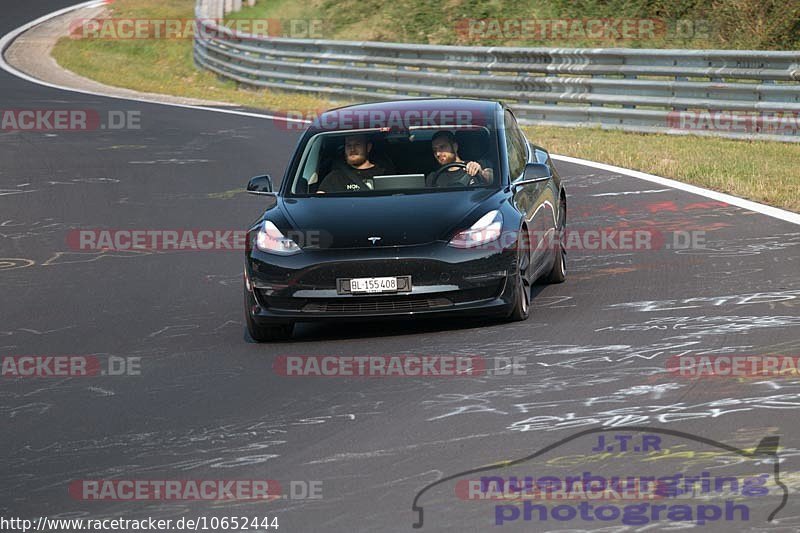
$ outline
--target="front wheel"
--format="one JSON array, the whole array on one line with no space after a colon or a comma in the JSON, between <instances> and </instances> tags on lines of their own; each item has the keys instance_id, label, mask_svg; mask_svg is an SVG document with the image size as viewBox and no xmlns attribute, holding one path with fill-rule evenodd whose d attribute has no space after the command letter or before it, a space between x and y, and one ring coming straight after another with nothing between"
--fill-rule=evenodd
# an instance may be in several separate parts
<instances>
[{"instance_id":1,"label":"front wheel","mask_svg":"<svg viewBox=\"0 0 800 533\"><path fill-rule=\"evenodd\" d=\"M531 288L528 279L528 270L530 266L530 259L527 244L522 244L518 249L517 270L515 280L516 284L515 288L514 303L512 310L509 316L509 321L521 321L525 320L529 317L530 307L530 294Z\"/></svg>"},{"instance_id":2,"label":"front wheel","mask_svg":"<svg viewBox=\"0 0 800 533\"><path fill-rule=\"evenodd\" d=\"M554 257L552 270L544 277L545 283L555 284L564 282L566 278L566 252L564 242L566 223L566 204L562 203L561 208L561 213L556 235L559 237L553 248Z\"/></svg>"},{"instance_id":3,"label":"front wheel","mask_svg":"<svg viewBox=\"0 0 800 533\"><path fill-rule=\"evenodd\" d=\"M291 338L294 327L293 323L273 325L260 325L255 322L250 312L250 308L255 302L246 287L244 287L244 311L248 333L253 340L259 343L275 341L287 340Z\"/></svg>"},{"instance_id":4,"label":"front wheel","mask_svg":"<svg viewBox=\"0 0 800 533\"><path fill-rule=\"evenodd\" d=\"M552 284L565 282L566 276L566 253L560 240L555 247L554 254L555 254L553 266L549 274L545 277L545 282Z\"/></svg>"}]
</instances>

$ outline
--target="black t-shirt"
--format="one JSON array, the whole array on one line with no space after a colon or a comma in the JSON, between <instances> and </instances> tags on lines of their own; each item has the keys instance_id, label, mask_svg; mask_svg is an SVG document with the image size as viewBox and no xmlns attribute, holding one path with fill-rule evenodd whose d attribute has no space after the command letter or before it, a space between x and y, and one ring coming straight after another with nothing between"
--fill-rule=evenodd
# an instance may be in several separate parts
<instances>
[{"instance_id":1,"label":"black t-shirt","mask_svg":"<svg viewBox=\"0 0 800 533\"><path fill-rule=\"evenodd\" d=\"M319 186L318 191L333 193L340 192L372 190L372 179L376 176L385 175L390 173L384 168L376 164L368 169L358 169L345 165L341 165L334 169L326 175Z\"/></svg>"}]
</instances>

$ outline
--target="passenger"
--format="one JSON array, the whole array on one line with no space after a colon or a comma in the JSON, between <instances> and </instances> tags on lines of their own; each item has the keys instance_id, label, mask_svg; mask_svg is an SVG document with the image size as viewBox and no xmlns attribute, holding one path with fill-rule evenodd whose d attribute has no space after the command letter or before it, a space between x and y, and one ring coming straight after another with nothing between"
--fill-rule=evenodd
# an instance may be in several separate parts
<instances>
[{"instance_id":1,"label":"passenger","mask_svg":"<svg viewBox=\"0 0 800 533\"><path fill-rule=\"evenodd\" d=\"M332 193L369 190L373 189L373 177L392 173L393 172L370 160L370 155L373 145L365 134L346 135L344 148L345 164L338 164L323 178L318 189L317 193Z\"/></svg>"}]
</instances>

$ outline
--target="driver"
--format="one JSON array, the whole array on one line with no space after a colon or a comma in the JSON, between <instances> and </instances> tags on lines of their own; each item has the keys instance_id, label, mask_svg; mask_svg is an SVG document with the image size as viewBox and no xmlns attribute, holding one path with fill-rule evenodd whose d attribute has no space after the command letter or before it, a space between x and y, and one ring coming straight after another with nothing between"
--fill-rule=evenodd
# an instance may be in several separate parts
<instances>
[{"instance_id":1,"label":"driver","mask_svg":"<svg viewBox=\"0 0 800 533\"><path fill-rule=\"evenodd\" d=\"M476 161L464 162L458 154L458 144L453 133L446 130L442 130L433 135L432 142L432 150L434 156L441 168L451 163L465 163L466 169L454 166L445 171L441 172L434 186L434 178L438 171L433 171L426 176L426 186L430 187L465 186L490 184L493 179L493 170Z\"/></svg>"},{"instance_id":2,"label":"driver","mask_svg":"<svg viewBox=\"0 0 800 533\"><path fill-rule=\"evenodd\" d=\"M371 161L369 157L373 145L365 134L346 135L344 148L345 164L338 164L323 178L317 192L322 193L331 192L329 193L371 190L373 186L372 178L390 173L387 169Z\"/></svg>"}]
</instances>

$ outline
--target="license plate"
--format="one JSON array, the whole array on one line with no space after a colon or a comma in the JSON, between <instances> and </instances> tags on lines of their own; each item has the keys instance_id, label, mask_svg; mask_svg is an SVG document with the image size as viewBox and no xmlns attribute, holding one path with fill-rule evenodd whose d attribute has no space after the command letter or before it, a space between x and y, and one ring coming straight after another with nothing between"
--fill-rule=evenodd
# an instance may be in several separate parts
<instances>
[{"instance_id":1,"label":"license plate","mask_svg":"<svg viewBox=\"0 0 800 533\"><path fill-rule=\"evenodd\" d=\"M398 292L398 282L397 277L377 277L373 278L356 278L350 279L350 293L373 293L394 292Z\"/></svg>"}]
</instances>

